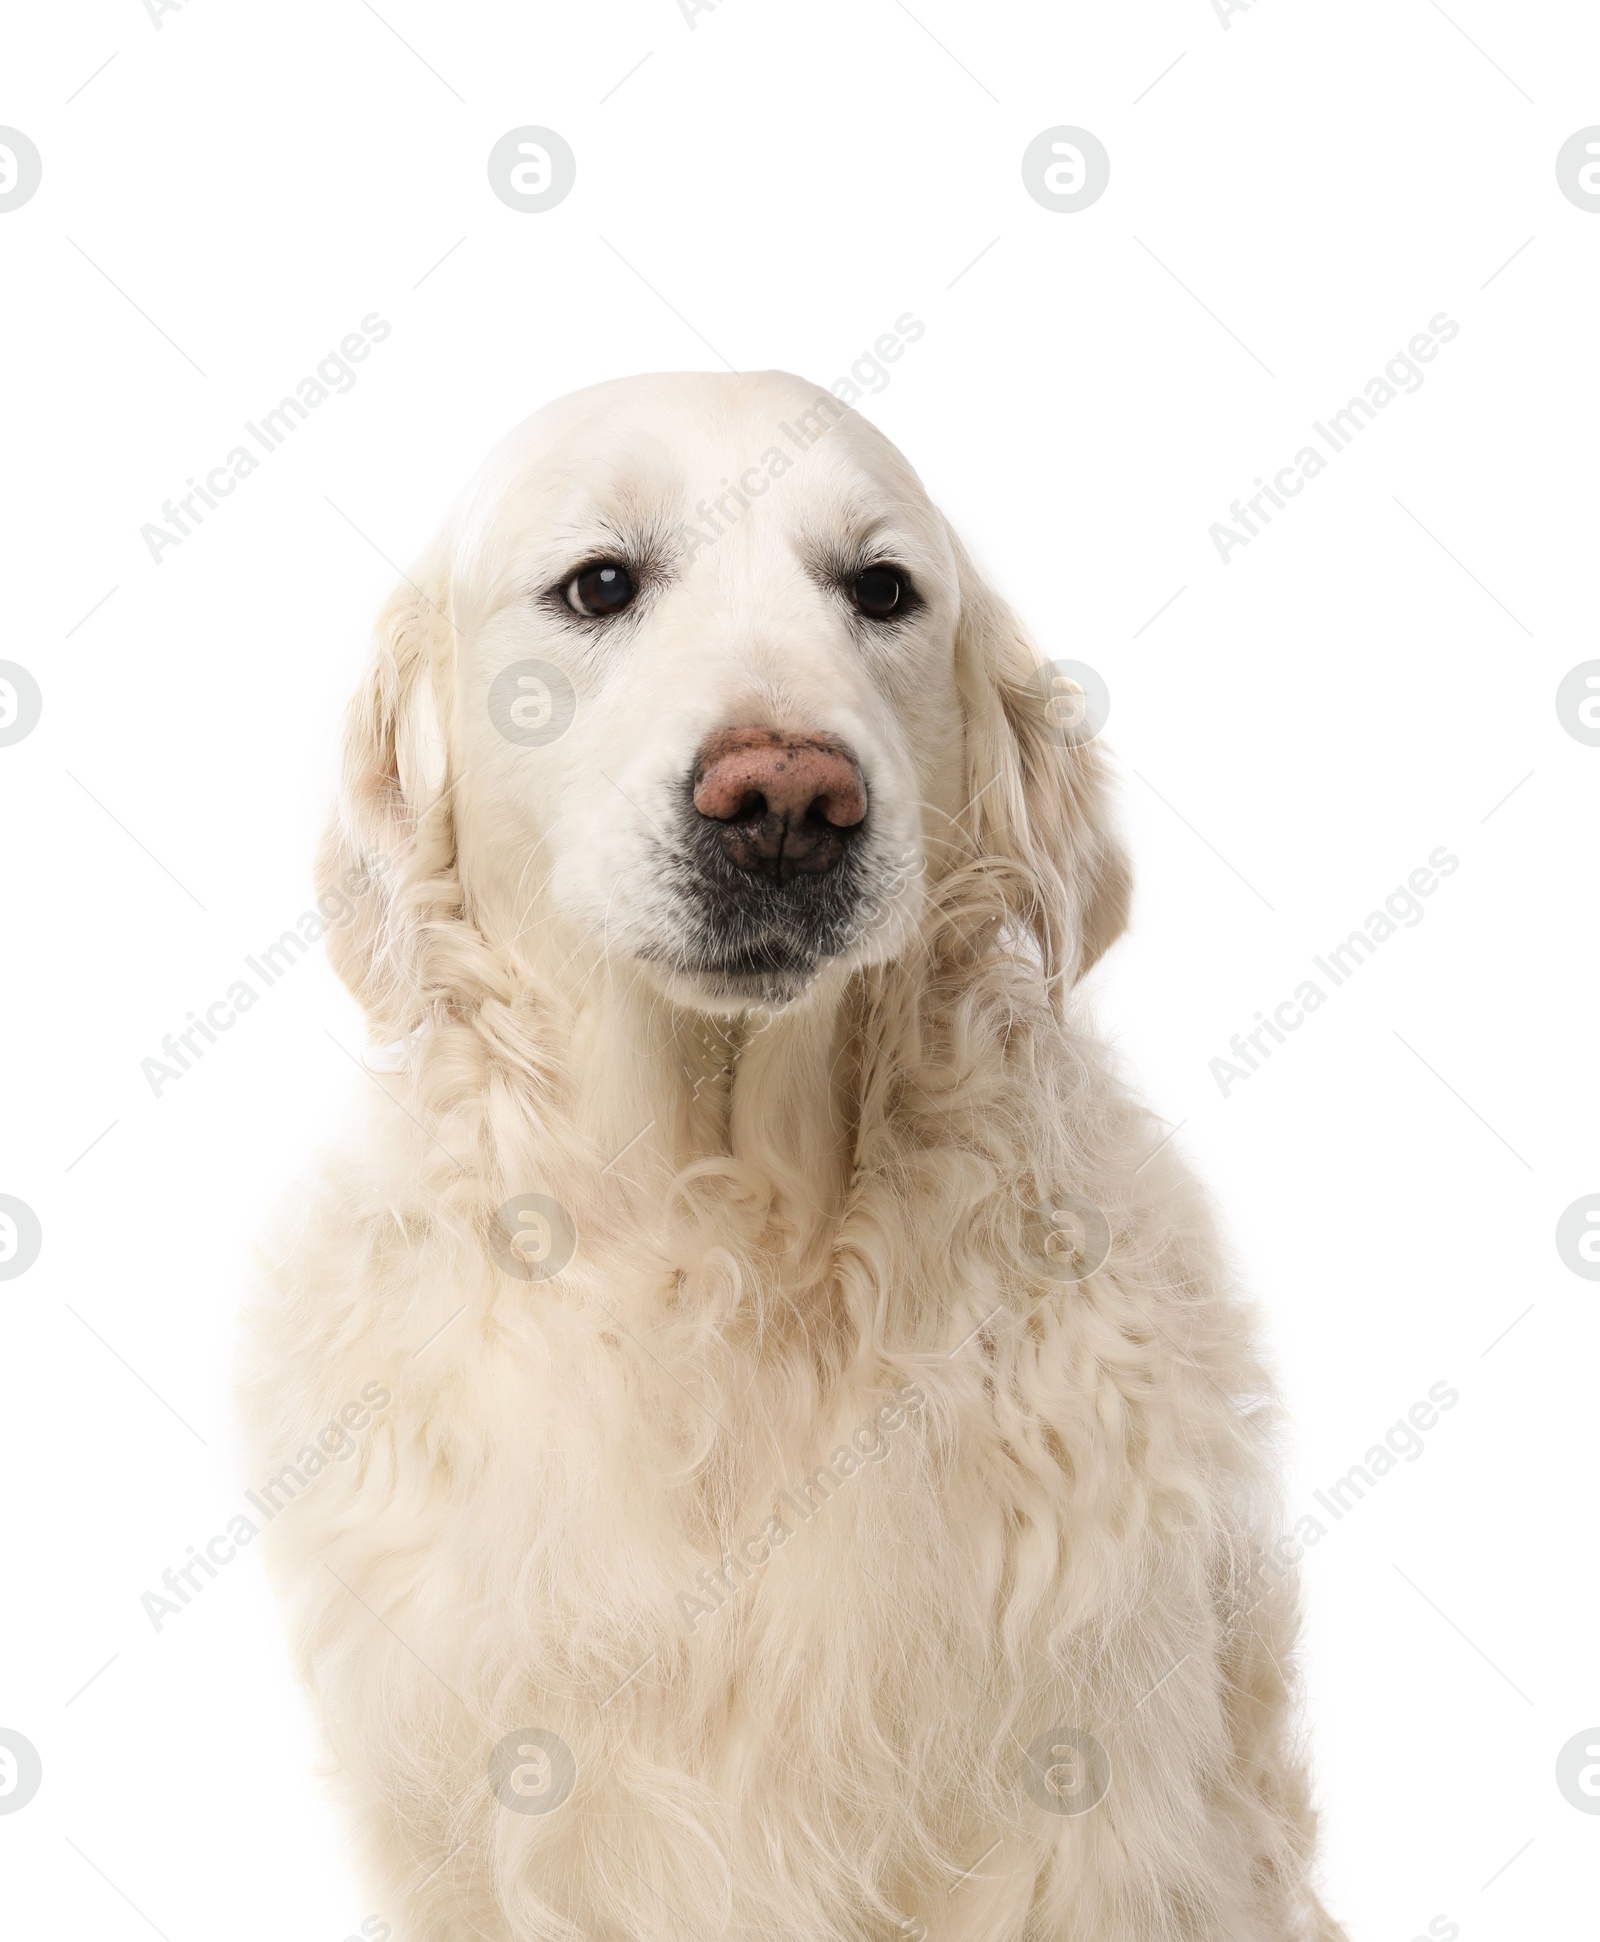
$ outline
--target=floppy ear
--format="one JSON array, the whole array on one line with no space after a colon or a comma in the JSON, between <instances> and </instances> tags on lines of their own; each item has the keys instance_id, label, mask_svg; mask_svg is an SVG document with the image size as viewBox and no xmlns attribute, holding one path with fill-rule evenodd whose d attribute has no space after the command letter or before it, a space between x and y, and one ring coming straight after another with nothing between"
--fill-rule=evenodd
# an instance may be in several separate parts
<instances>
[{"instance_id":1,"label":"floppy ear","mask_svg":"<svg viewBox=\"0 0 1600 1942\"><path fill-rule=\"evenodd\" d=\"M448 794L448 695L454 631L447 612L443 573L423 569L419 586L406 582L390 597L375 630L374 657L346 713L336 809L319 848L315 873L318 892L346 897L354 911L348 921L328 927L327 948L334 967L386 1038L402 1037L419 1023L423 1007L417 934L441 877L453 878L454 846Z\"/></svg>"},{"instance_id":2,"label":"floppy ear","mask_svg":"<svg viewBox=\"0 0 1600 1942\"><path fill-rule=\"evenodd\" d=\"M1105 759L1095 741L1064 729L1052 671L1009 606L979 577L959 540L950 533L959 573L960 611L957 633L957 675L966 714L968 808L963 817L985 862L997 864L1007 906L1037 939L1048 979L1069 984L1088 969L1127 927L1131 889L1130 865L1110 820Z\"/></svg>"}]
</instances>

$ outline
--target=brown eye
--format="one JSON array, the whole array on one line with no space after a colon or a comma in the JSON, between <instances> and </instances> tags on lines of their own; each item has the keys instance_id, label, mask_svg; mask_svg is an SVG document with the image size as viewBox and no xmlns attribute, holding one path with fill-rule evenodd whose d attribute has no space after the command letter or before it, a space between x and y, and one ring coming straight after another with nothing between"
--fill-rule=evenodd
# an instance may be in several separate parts
<instances>
[{"instance_id":1,"label":"brown eye","mask_svg":"<svg viewBox=\"0 0 1600 1942\"><path fill-rule=\"evenodd\" d=\"M863 614L873 618L887 618L900 608L906 590L903 576L894 568L880 566L867 569L858 576L853 586L853 594L857 607Z\"/></svg>"},{"instance_id":2,"label":"brown eye","mask_svg":"<svg viewBox=\"0 0 1600 1942\"><path fill-rule=\"evenodd\" d=\"M605 617L619 612L630 604L636 594L636 587L627 569L618 562L602 562L580 571L564 588L567 603L575 612L591 617Z\"/></svg>"}]
</instances>

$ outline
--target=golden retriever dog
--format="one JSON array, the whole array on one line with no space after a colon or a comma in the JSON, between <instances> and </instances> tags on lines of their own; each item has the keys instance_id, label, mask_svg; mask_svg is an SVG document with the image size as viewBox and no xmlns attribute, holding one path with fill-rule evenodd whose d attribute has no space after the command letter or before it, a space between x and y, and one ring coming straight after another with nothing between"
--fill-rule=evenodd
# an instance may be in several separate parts
<instances>
[{"instance_id":1,"label":"golden retriever dog","mask_svg":"<svg viewBox=\"0 0 1600 1942\"><path fill-rule=\"evenodd\" d=\"M1047 664L884 437L814 385L776 374L648 376L595 386L543 409L495 451L386 611L346 728L340 800L318 864L323 889L355 886L328 946L390 1060L361 1084L365 1115L268 1242L243 1394L272 1568L386 1919L406 1942L895 1942L1336 1942L1311 1885L1313 1822L1293 1706L1294 1587L1273 1490L1276 1411L1204 1199L1094 1036L1075 985L1125 927L1129 880L1083 689Z\"/></svg>"}]
</instances>

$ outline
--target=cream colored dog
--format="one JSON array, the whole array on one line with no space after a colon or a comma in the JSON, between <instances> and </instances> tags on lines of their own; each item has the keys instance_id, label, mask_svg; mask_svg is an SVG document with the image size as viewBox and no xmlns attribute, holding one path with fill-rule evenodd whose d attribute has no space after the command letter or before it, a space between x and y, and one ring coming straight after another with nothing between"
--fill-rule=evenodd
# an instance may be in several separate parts
<instances>
[{"instance_id":1,"label":"cream colored dog","mask_svg":"<svg viewBox=\"0 0 1600 1942\"><path fill-rule=\"evenodd\" d=\"M1052 675L892 447L866 423L794 377L648 377L599 386L541 411L495 452L387 613L348 726L342 796L320 871L365 885L331 950L399 1069L369 1086L371 1119L272 1245L245 1391L255 1464L292 1498L268 1529L302 1667L363 1826L384 1913L408 1942L759 1938L766 1942L1328 1942L1339 1935L1308 1886L1313 1825L1290 1715L1294 1591L1276 1543L1269 1392L1200 1194L1077 1015L1073 984L1124 927L1128 884L1080 691ZM301 1454L330 1419L362 1423L350 1460L315 1469Z\"/></svg>"}]
</instances>

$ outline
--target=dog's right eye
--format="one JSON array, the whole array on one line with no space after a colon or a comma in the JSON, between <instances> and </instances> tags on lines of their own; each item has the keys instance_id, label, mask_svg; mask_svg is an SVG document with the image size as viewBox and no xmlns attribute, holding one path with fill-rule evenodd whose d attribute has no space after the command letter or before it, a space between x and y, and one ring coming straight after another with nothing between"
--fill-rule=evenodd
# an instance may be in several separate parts
<instances>
[{"instance_id":1,"label":"dog's right eye","mask_svg":"<svg viewBox=\"0 0 1600 1942\"><path fill-rule=\"evenodd\" d=\"M574 612L590 617L605 617L619 612L630 604L636 593L635 584L627 569L619 563L607 561L586 567L565 584L564 593L568 605Z\"/></svg>"},{"instance_id":2,"label":"dog's right eye","mask_svg":"<svg viewBox=\"0 0 1600 1942\"><path fill-rule=\"evenodd\" d=\"M901 608L907 589L906 581L898 569L884 564L867 568L857 576L852 591L858 611L874 619L887 619Z\"/></svg>"}]
</instances>

